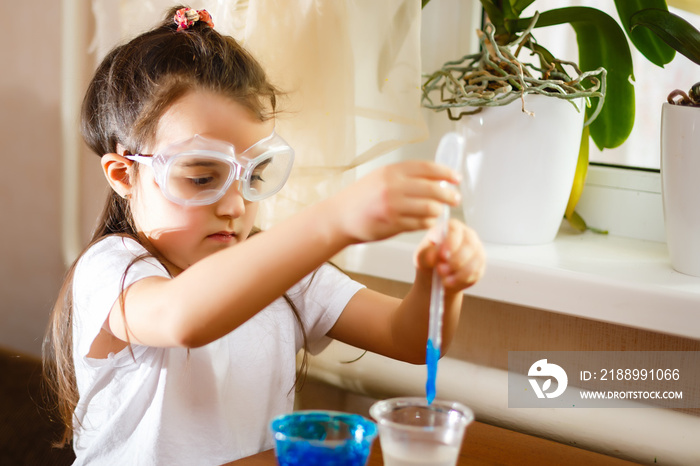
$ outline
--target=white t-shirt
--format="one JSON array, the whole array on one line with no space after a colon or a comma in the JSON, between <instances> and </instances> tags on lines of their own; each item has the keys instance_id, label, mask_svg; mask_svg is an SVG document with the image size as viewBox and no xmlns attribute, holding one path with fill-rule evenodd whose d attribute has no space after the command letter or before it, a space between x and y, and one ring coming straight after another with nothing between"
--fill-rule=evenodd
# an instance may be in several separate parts
<instances>
[{"instance_id":1,"label":"white t-shirt","mask_svg":"<svg viewBox=\"0 0 700 466\"><path fill-rule=\"evenodd\" d=\"M296 353L303 347L302 335L289 304L280 298L223 338L197 349L163 348L132 345L133 356L128 347L104 359L87 358L87 354L119 295L124 271L134 258L147 252L143 247L131 239L113 236L96 243L80 260L74 273L73 292L73 342L76 376L80 397L74 416L74 448L77 458L74 464L125 465L218 465L274 447L269 425L271 418L293 410ZM300 311L312 353L320 351L330 340L325 335L334 324L350 299L362 286L331 266L325 265L290 289L288 295ZM124 282L125 288L142 278L150 276L170 277L164 267L152 257L133 263Z\"/></svg>"}]
</instances>

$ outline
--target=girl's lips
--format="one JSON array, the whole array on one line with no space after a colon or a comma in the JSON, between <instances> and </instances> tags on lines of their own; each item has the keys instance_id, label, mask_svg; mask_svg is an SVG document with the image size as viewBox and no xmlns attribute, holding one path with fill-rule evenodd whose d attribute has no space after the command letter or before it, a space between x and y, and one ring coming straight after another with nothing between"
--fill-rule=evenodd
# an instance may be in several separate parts
<instances>
[{"instance_id":1,"label":"girl's lips","mask_svg":"<svg viewBox=\"0 0 700 466\"><path fill-rule=\"evenodd\" d=\"M227 242L235 240L237 236L236 233L230 232L219 232L212 234L207 237L217 241L223 242Z\"/></svg>"}]
</instances>

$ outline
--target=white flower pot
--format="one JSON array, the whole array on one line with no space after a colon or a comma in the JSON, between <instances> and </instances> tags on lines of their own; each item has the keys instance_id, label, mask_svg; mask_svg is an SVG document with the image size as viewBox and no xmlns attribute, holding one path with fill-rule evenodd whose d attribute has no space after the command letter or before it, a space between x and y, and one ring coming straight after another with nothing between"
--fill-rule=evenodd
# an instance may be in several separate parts
<instances>
[{"instance_id":1,"label":"white flower pot","mask_svg":"<svg viewBox=\"0 0 700 466\"><path fill-rule=\"evenodd\" d=\"M700 277L700 109L664 103L662 108L661 131L661 176L666 238L672 267L679 272Z\"/></svg>"},{"instance_id":2,"label":"white flower pot","mask_svg":"<svg viewBox=\"0 0 700 466\"><path fill-rule=\"evenodd\" d=\"M584 118L584 108L580 99L576 101L579 111L569 102L556 98L537 95L527 95L525 109L534 113L534 117L522 112L521 100L517 100L506 106L485 108L481 113L458 120L457 129L465 138L466 154L463 186L463 208L466 223L476 230L483 241L495 243L529 245L551 242L555 238L562 221L574 178Z\"/></svg>"}]
</instances>

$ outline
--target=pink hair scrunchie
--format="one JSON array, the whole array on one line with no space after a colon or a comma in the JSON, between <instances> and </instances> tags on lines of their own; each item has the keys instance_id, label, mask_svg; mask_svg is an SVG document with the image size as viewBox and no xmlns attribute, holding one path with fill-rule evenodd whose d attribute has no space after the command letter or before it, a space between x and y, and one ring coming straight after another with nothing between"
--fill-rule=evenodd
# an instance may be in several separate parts
<instances>
[{"instance_id":1,"label":"pink hair scrunchie","mask_svg":"<svg viewBox=\"0 0 700 466\"><path fill-rule=\"evenodd\" d=\"M199 10L188 8L180 8L176 13L174 17L174 21L178 26L177 31L185 30L192 26L196 21L204 21L209 27L214 28L214 25L210 15L205 9Z\"/></svg>"}]
</instances>

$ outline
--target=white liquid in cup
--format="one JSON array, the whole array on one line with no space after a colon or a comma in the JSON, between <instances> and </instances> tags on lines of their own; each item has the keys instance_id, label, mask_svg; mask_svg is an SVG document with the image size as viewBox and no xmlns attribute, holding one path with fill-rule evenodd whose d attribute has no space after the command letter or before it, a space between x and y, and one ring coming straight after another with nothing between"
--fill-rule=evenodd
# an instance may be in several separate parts
<instances>
[{"instance_id":1,"label":"white liquid in cup","mask_svg":"<svg viewBox=\"0 0 700 466\"><path fill-rule=\"evenodd\" d=\"M453 466L456 464L459 452L459 447L445 445L422 443L417 442L411 443L388 442L382 441L381 443L384 466Z\"/></svg>"},{"instance_id":2,"label":"white liquid in cup","mask_svg":"<svg viewBox=\"0 0 700 466\"><path fill-rule=\"evenodd\" d=\"M400 397L375 402L370 408L370 414L379 424L379 435L385 466L455 466L458 458L465 429L474 418L473 412L461 403L444 400L434 400L430 405L424 397Z\"/></svg>"}]
</instances>

